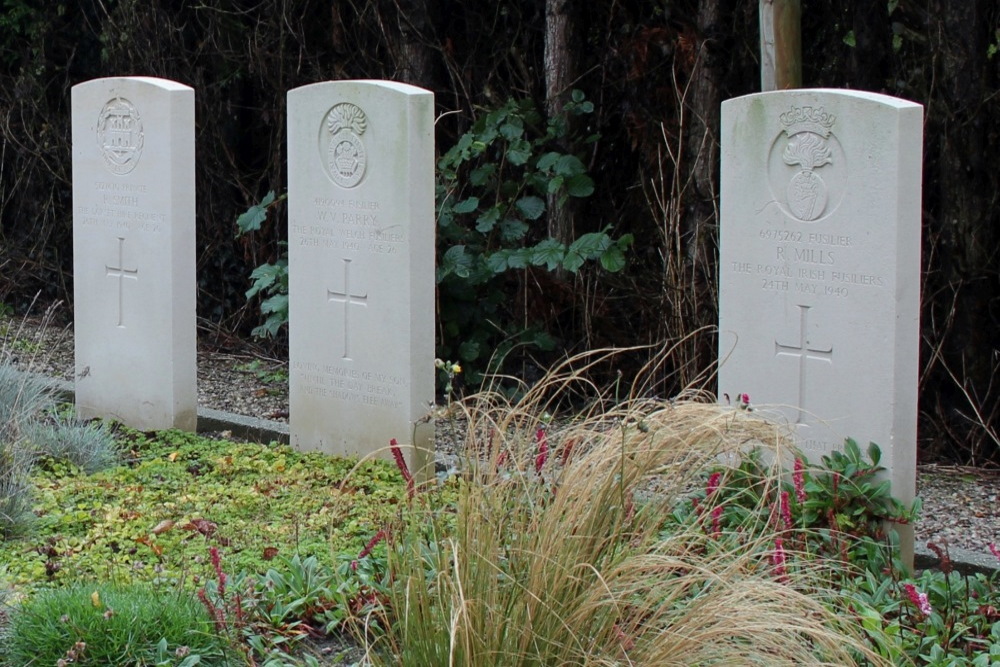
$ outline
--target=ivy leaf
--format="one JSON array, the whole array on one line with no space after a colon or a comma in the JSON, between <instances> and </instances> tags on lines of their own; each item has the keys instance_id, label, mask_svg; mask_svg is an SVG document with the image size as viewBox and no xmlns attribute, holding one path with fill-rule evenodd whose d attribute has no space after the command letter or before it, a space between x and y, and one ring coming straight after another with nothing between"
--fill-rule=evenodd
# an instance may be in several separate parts
<instances>
[{"instance_id":1,"label":"ivy leaf","mask_svg":"<svg viewBox=\"0 0 1000 667\"><path fill-rule=\"evenodd\" d=\"M537 196L529 195L518 200L515 204L516 208L521 212L524 217L530 220L536 220L545 212L545 205L543 200Z\"/></svg>"},{"instance_id":2,"label":"ivy leaf","mask_svg":"<svg viewBox=\"0 0 1000 667\"><path fill-rule=\"evenodd\" d=\"M587 175L580 173L572 176L565 181L566 190L569 195L573 197L587 197L593 194L595 188L593 180Z\"/></svg>"},{"instance_id":3,"label":"ivy leaf","mask_svg":"<svg viewBox=\"0 0 1000 667\"><path fill-rule=\"evenodd\" d=\"M246 211L238 217L236 223L239 229L239 235L259 230L262 224L266 220L267 214L267 209L275 200L275 191L270 190L259 203L253 205Z\"/></svg>"}]
</instances>

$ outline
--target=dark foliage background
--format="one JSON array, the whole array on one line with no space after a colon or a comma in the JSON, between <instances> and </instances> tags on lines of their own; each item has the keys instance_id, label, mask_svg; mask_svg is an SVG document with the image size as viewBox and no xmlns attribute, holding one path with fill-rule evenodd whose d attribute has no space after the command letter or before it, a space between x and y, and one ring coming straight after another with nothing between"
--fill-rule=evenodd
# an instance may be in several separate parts
<instances>
[{"instance_id":1,"label":"dark foliage background","mask_svg":"<svg viewBox=\"0 0 1000 667\"><path fill-rule=\"evenodd\" d=\"M582 151L598 189L585 206L569 211L569 229L576 235L605 228L636 235L626 271L612 275L592 266L573 276L526 269L511 277L508 317L522 325L542 324L561 344L550 356L528 352L516 360L525 376L560 353L594 347L679 341L675 367L660 369L665 394L692 382L706 382L715 359L718 113L721 100L759 90L757 0L493 0L221 0L210 3L185 0L0 0L0 300L23 310L38 290L46 300L72 299L69 92L73 84L99 76L146 75L176 79L197 89L198 280L202 338L220 343L259 324L259 313L243 297L250 269L277 256L285 234L280 207L258 234L235 238L234 218L271 189L284 191L284 110L286 90L327 78L393 78L433 89L438 104L437 142L443 152L479 115L511 98L531 98L550 111L569 87L581 89L596 106L583 131L601 133L597 144L565 147ZM924 458L944 456L975 464L1000 463L1000 379L1000 279L997 251L1000 240L1000 53L1000 6L993 0L803 1L804 85L866 89L915 100L926 105L921 447ZM649 356L636 353L636 369Z\"/></svg>"}]
</instances>

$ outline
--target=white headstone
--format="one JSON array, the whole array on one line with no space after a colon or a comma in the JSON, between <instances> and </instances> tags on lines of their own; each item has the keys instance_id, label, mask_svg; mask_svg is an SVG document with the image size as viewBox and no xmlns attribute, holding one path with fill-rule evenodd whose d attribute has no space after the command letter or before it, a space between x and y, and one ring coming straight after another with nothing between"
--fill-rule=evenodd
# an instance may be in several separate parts
<instances>
[{"instance_id":1,"label":"white headstone","mask_svg":"<svg viewBox=\"0 0 1000 667\"><path fill-rule=\"evenodd\" d=\"M815 462L853 437L864 451L870 441L880 445L894 495L908 503L915 495L921 227L922 106L911 102L868 92L802 89L750 95L722 103L722 143L720 272L719 393L735 401L746 392L754 405L793 424L800 447Z\"/></svg>"},{"instance_id":2,"label":"white headstone","mask_svg":"<svg viewBox=\"0 0 1000 667\"><path fill-rule=\"evenodd\" d=\"M288 92L288 154L290 427L293 446L340 455L364 455L386 448L392 438L406 446L412 470L423 470L433 449L433 424L426 418L434 399L434 256L435 252L433 94L410 85L380 81L318 82Z\"/></svg>"},{"instance_id":3,"label":"white headstone","mask_svg":"<svg viewBox=\"0 0 1000 667\"><path fill-rule=\"evenodd\" d=\"M197 418L196 363L195 204L194 90L173 81L144 77L98 79L75 85L72 90L72 126L76 403L80 417L110 417L140 429L177 428L195 431Z\"/></svg>"}]
</instances>

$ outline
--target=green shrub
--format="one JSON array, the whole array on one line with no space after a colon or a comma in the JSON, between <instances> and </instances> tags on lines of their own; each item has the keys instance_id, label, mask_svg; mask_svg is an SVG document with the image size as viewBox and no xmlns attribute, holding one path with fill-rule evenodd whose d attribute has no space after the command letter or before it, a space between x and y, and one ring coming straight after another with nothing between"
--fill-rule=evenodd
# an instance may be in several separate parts
<instances>
[{"instance_id":1,"label":"green shrub","mask_svg":"<svg viewBox=\"0 0 1000 667\"><path fill-rule=\"evenodd\" d=\"M67 652L75 652L71 664L83 667L142 667L164 665L189 667L193 665L242 665L242 660L225 646L216 635L207 612L196 600L185 595L161 592L142 584L125 587L80 585L40 593L12 611L8 636L3 651L4 665L15 666L68 664Z\"/></svg>"}]
</instances>

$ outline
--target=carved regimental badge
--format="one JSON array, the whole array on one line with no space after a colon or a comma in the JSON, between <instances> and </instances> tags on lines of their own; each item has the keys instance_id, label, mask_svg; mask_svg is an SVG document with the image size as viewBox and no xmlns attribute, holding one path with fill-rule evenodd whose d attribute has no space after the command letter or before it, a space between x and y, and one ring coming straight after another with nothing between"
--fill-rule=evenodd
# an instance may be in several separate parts
<instances>
[{"instance_id":1,"label":"carved regimental badge","mask_svg":"<svg viewBox=\"0 0 1000 667\"><path fill-rule=\"evenodd\" d=\"M361 108L351 103L340 103L331 108L325 116L321 132L320 151L322 160L327 173L333 182L345 188L352 188L360 183L365 174L367 163L367 152L362 138L367 128L367 116Z\"/></svg>"},{"instance_id":2,"label":"carved regimental badge","mask_svg":"<svg viewBox=\"0 0 1000 667\"><path fill-rule=\"evenodd\" d=\"M116 97L106 103L100 113L97 128L97 142L106 166L113 174L124 175L134 170L141 155L144 141L142 122L136 107L126 98Z\"/></svg>"},{"instance_id":3,"label":"carved regimental badge","mask_svg":"<svg viewBox=\"0 0 1000 667\"><path fill-rule=\"evenodd\" d=\"M837 118L823 109L809 106L793 107L778 117L782 128L772 147L769 162L769 175L773 195L787 214L803 222L817 221L833 212L840 203L845 189L846 171L844 153L832 130Z\"/></svg>"}]
</instances>

